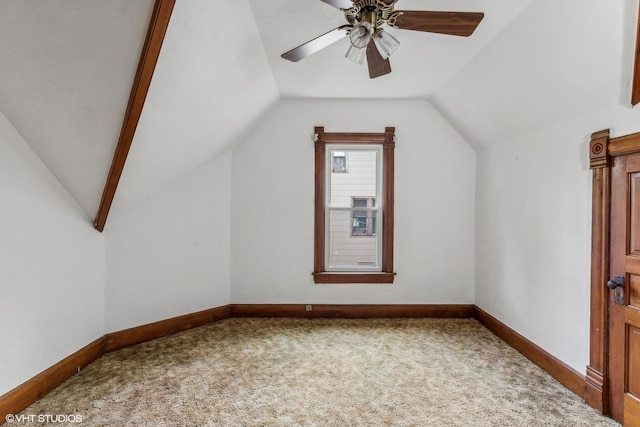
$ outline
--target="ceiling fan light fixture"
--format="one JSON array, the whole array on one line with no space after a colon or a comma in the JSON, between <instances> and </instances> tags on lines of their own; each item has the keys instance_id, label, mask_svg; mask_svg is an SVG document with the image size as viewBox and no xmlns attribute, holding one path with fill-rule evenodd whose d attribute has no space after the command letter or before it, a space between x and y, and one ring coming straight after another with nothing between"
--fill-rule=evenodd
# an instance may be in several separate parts
<instances>
[{"instance_id":1,"label":"ceiling fan light fixture","mask_svg":"<svg viewBox=\"0 0 640 427\"><path fill-rule=\"evenodd\" d=\"M357 48L362 48L366 47L371 40L372 36L372 27L369 22L363 21L365 22L360 22L353 26L353 27L349 34L349 38L352 45Z\"/></svg>"},{"instance_id":2,"label":"ceiling fan light fixture","mask_svg":"<svg viewBox=\"0 0 640 427\"><path fill-rule=\"evenodd\" d=\"M355 47L352 43L347 51L345 57L351 61L357 64L362 64L366 55L366 50L365 48L361 48Z\"/></svg>"},{"instance_id":3,"label":"ceiling fan light fixture","mask_svg":"<svg viewBox=\"0 0 640 427\"><path fill-rule=\"evenodd\" d=\"M373 28L370 22L362 21L354 25L349 33L350 45L345 57L356 64L362 64L366 55L366 48L372 39Z\"/></svg>"},{"instance_id":4,"label":"ceiling fan light fixture","mask_svg":"<svg viewBox=\"0 0 640 427\"><path fill-rule=\"evenodd\" d=\"M392 54L396 51L400 44L400 43L397 39L387 32L381 29L374 35L374 41L380 53L385 60Z\"/></svg>"}]
</instances>

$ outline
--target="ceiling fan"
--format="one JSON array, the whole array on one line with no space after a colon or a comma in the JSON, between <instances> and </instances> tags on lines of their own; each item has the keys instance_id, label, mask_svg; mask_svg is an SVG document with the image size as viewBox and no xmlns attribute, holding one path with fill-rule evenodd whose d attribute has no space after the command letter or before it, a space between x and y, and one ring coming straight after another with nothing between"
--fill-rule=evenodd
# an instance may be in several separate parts
<instances>
[{"instance_id":1,"label":"ceiling fan","mask_svg":"<svg viewBox=\"0 0 640 427\"><path fill-rule=\"evenodd\" d=\"M356 63L362 64L366 55L370 78L376 78L391 72L389 57L401 43L381 27L385 24L393 28L460 36L466 37L471 35L484 17L484 13L468 12L415 11L395 11L394 6L397 0L341 0L320 0L343 11L348 23L330 31L299 46L281 55L281 57L293 62L297 62L347 36L351 43L345 57Z\"/></svg>"}]
</instances>

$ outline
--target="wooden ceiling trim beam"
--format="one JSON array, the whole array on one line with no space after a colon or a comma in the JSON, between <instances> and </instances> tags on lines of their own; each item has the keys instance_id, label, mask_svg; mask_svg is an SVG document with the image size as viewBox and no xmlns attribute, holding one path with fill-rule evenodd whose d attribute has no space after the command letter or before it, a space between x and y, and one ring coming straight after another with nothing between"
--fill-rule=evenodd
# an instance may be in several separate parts
<instances>
[{"instance_id":1,"label":"wooden ceiling trim beam","mask_svg":"<svg viewBox=\"0 0 640 427\"><path fill-rule=\"evenodd\" d=\"M632 97L632 106L634 106L640 102L640 7L637 27L637 35L635 55L634 74L633 78Z\"/></svg>"},{"instance_id":2,"label":"wooden ceiling trim beam","mask_svg":"<svg viewBox=\"0 0 640 427\"><path fill-rule=\"evenodd\" d=\"M108 215L117 189L144 105L171 16L176 0L156 0L153 12L149 26L130 95L119 138L101 200L93 226L101 233L104 229Z\"/></svg>"}]
</instances>

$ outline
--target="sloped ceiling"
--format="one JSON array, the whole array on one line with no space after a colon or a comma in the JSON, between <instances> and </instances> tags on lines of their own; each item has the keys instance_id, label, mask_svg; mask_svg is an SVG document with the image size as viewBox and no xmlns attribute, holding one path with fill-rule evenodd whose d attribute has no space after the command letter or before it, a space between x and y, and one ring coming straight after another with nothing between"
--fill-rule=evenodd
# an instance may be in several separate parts
<instances>
[{"instance_id":1,"label":"sloped ceiling","mask_svg":"<svg viewBox=\"0 0 640 427\"><path fill-rule=\"evenodd\" d=\"M432 102L472 144L485 145L494 144L579 115L621 103L630 108L630 83L638 2L629 0L535 0L453 79L433 97Z\"/></svg>"},{"instance_id":2,"label":"sloped ceiling","mask_svg":"<svg viewBox=\"0 0 640 427\"><path fill-rule=\"evenodd\" d=\"M248 1L178 0L174 7L155 72L110 215L112 218L127 212L159 191L169 183L193 171L211 160L250 127L253 121L278 99L278 94Z\"/></svg>"},{"instance_id":3,"label":"sloped ceiling","mask_svg":"<svg viewBox=\"0 0 640 427\"><path fill-rule=\"evenodd\" d=\"M398 0L395 10L419 10L485 12L485 18L470 38L395 29L388 29L402 44L390 58L392 73L373 80L369 78L366 64L357 65L344 58L350 42L345 38L299 62L295 63L281 59L281 54L324 33L347 23L341 11L319 0L250 0L269 62L281 95L290 97L369 98L425 98L433 94L445 84L527 6L532 0L493 0L489 1L473 0Z\"/></svg>"},{"instance_id":4,"label":"sloped ceiling","mask_svg":"<svg viewBox=\"0 0 640 427\"><path fill-rule=\"evenodd\" d=\"M153 0L70 1L66 0L1 0L0 5L0 109L32 148L87 213L89 221L97 210L119 133L153 5Z\"/></svg>"},{"instance_id":5,"label":"sloped ceiling","mask_svg":"<svg viewBox=\"0 0 640 427\"><path fill-rule=\"evenodd\" d=\"M638 0L399 0L396 9L421 10L482 11L486 16L474 34L468 38L390 29L402 44L391 58L392 74L369 80L366 65L358 66L343 58L349 42L345 39L295 64L281 59L280 54L344 23L343 13L319 0L177 0L144 108L109 218L126 213L180 177L188 174L229 148L280 96L315 98L425 98L430 100L473 145L495 143L607 105L621 104L627 98ZM153 0L1 0L0 5L0 109L92 219L97 209L114 151L153 6Z\"/></svg>"}]
</instances>

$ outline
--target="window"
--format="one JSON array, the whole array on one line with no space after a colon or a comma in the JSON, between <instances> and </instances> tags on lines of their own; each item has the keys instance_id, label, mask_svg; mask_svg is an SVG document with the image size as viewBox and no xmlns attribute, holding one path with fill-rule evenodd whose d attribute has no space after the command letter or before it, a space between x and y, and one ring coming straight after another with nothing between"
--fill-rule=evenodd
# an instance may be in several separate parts
<instances>
[{"instance_id":1,"label":"window","mask_svg":"<svg viewBox=\"0 0 640 427\"><path fill-rule=\"evenodd\" d=\"M375 197L352 197L352 227L351 236L375 236L376 234L377 210L375 204Z\"/></svg>"},{"instance_id":2,"label":"window","mask_svg":"<svg viewBox=\"0 0 640 427\"><path fill-rule=\"evenodd\" d=\"M331 156L332 166L332 173L346 173L347 169L346 152L342 151L333 151Z\"/></svg>"},{"instance_id":3,"label":"window","mask_svg":"<svg viewBox=\"0 0 640 427\"><path fill-rule=\"evenodd\" d=\"M316 127L315 158L316 175L315 188L315 236L314 279L316 283L393 283L393 199L394 144L395 128L386 128L384 133L325 133L323 127Z\"/></svg>"}]
</instances>

